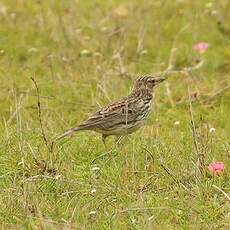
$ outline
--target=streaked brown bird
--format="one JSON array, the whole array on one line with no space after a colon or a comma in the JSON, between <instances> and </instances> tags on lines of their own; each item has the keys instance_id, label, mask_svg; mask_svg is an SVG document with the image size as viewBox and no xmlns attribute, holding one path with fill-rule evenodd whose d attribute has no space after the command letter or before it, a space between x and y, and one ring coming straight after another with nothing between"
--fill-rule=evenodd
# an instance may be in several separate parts
<instances>
[{"instance_id":1,"label":"streaked brown bird","mask_svg":"<svg viewBox=\"0 0 230 230\"><path fill-rule=\"evenodd\" d=\"M81 124L77 126L66 131L65 133L55 139L58 140L72 134L75 132L83 130L91 130L102 134L102 140L105 145L105 138L111 135L115 135L118 141L121 137L134 132L141 127L144 123L150 112L153 99L153 88L160 83L166 79L163 77L159 77L145 76L137 79L131 92L128 96L123 98L118 101L112 103L107 106L102 108L91 116Z\"/></svg>"}]
</instances>

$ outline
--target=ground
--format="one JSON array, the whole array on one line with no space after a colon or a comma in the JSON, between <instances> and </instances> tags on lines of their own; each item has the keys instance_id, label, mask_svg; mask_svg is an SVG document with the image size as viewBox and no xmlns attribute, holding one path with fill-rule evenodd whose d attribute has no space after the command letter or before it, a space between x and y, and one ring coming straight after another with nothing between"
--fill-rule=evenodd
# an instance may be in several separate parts
<instances>
[{"instance_id":1,"label":"ground","mask_svg":"<svg viewBox=\"0 0 230 230\"><path fill-rule=\"evenodd\" d=\"M173 1L147 0L120 1L116 0L54 1L2 0L0 4L0 175L0 222L3 229L95 229L230 229L230 194L230 124L229 120L230 108L230 34L229 19L230 4L228 0L210 1L199 0L187 1L181 0ZM52 144L53 139L67 129L79 123L101 106L127 95L139 74L155 74L166 70L170 63L175 71L168 74L168 79L155 90L155 100L152 112L145 127L130 136L119 146L114 145L113 138L108 138L106 148L102 143L100 135L92 132L80 132L73 136ZM209 172L208 164L221 160L226 167L218 177ZM195 50L194 45L200 42L206 42L210 46L203 53ZM188 71L177 71L198 65L198 67Z\"/></svg>"}]
</instances>

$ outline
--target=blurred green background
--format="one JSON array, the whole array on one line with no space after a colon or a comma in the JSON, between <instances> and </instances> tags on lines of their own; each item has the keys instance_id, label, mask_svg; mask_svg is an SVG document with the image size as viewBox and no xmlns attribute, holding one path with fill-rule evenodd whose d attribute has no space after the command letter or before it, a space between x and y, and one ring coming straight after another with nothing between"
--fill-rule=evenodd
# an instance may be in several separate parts
<instances>
[{"instance_id":1,"label":"blurred green background","mask_svg":"<svg viewBox=\"0 0 230 230\"><path fill-rule=\"evenodd\" d=\"M230 124L229 120L230 108L230 13L230 2L226 0L213 1L157 0L130 1L52 0L31 1L25 0L0 0L0 7L0 223L3 228L28 229L200 229L229 229L230 157ZM79 123L91 113L110 102L128 94L135 79L141 74L153 74L167 69L172 48L176 48L172 58L174 69L181 69L195 65L204 60L202 67L187 74L175 73L170 75L167 81L156 89L154 108L145 127L132 135L124 142L122 147L115 146L111 138L106 149L103 145L99 135L91 132L82 132L55 144L51 150L52 139L67 129ZM218 177L212 176L207 169L208 164L214 161L224 161L226 171ZM40 92L41 114L39 122L37 103L37 91L30 77L36 80ZM194 45L200 42L209 43L209 47L203 54L194 50ZM196 165L198 157L203 160L201 176L196 177ZM192 110L195 125L192 131L190 110ZM190 107L188 98L193 101ZM41 122L44 132L42 136Z\"/></svg>"}]
</instances>

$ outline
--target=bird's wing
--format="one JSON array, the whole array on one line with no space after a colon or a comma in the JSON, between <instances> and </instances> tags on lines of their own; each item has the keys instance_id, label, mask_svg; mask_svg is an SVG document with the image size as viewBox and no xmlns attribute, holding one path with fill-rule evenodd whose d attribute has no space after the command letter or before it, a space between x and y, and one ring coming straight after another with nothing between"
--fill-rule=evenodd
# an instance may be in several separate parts
<instances>
[{"instance_id":1,"label":"bird's wing","mask_svg":"<svg viewBox=\"0 0 230 230\"><path fill-rule=\"evenodd\" d=\"M103 108L97 112L91 115L88 119L78 126L79 129L92 129L94 128L107 129L116 125L129 124L137 119L140 115L140 110L135 106L138 102L133 99L132 101L129 97L128 99L124 98L127 100L123 100L113 103L112 103L106 107Z\"/></svg>"}]
</instances>

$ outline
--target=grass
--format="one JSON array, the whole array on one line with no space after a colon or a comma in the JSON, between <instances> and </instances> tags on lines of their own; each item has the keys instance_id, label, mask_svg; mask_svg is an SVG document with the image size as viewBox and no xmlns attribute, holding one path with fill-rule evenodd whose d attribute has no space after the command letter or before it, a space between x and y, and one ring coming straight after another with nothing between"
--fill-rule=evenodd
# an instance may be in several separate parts
<instances>
[{"instance_id":1,"label":"grass","mask_svg":"<svg viewBox=\"0 0 230 230\"><path fill-rule=\"evenodd\" d=\"M230 157L230 125L229 121L230 107L230 79L229 75L230 53L229 1L154 1L148 0L140 1L89 1L28 1L24 0L10 1L2 0L0 6L0 195L0 223L3 229L191 229L229 229ZM56 144L51 151L50 145L53 138L68 128L80 122L101 106L128 93L137 74L155 73L167 69L170 53L173 46L178 48L172 58L175 69L196 65L197 60L205 60L205 65L187 75L177 73L171 74L167 82L157 88L155 97L154 110L148 120L147 125L129 137L121 148L113 145L113 140L109 138L107 150L103 145L98 134L87 132L81 132ZM214 177L207 172L207 165L214 161L224 161L225 171L220 177ZM203 54L199 54L192 49L193 45L201 41L207 41L211 47ZM36 80L40 92L41 114L39 123L37 103L37 91L31 77ZM198 157L201 161L201 176L196 177ZM191 126L191 111L196 125ZM193 102L189 107L189 94ZM41 122L44 130L44 135L41 134ZM208 132L213 126L217 131ZM43 140L47 137L47 145ZM198 147L194 147L194 139Z\"/></svg>"}]
</instances>

